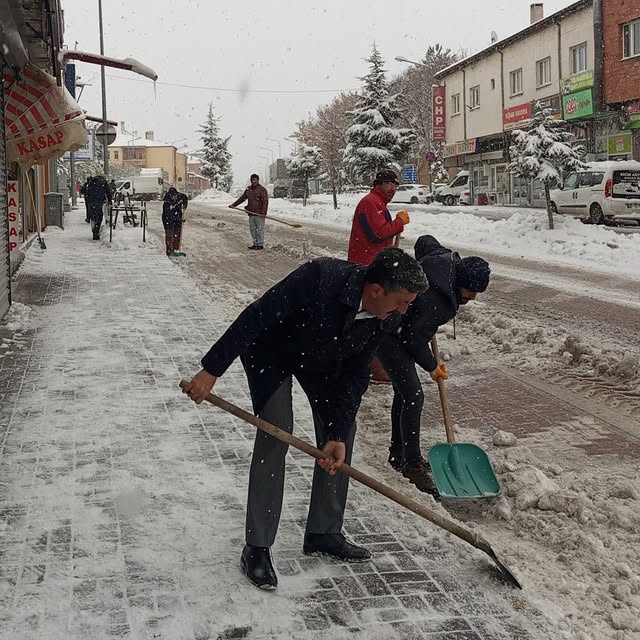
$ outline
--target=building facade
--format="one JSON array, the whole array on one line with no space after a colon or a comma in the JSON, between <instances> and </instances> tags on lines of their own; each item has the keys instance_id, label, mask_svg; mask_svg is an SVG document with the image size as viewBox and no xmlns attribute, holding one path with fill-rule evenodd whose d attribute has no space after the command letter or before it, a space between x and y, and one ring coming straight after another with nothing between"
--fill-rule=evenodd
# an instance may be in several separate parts
<instances>
[{"instance_id":1,"label":"building facade","mask_svg":"<svg viewBox=\"0 0 640 640\"><path fill-rule=\"evenodd\" d=\"M608 109L616 113L619 130L606 140L609 157L640 160L640 3L636 0L601 0L601 18L604 43L604 101Z\"/></svg>"},{"instance_id":2,"label":"building facade","mask_svg":"<svg viewBox=\"0 0 640 640\"><path fill-rule=\"evenodd\" d=\"M611 122L596 115L594 96L595 65L597 60L594 38L593 0L581 0L545 18L542 4L537 3L530 6L531 23L528 27L445 69L435 76L446 89L446 141L443 152L446 167L452 174L463 168L470 172L472 191L476 199L484 193L488 201L500 204L514 203L544 206L543 185L513 176L508 171L511 131L528 126L535 103L540 102L552 109L558 117L570 121L575 140L585 145L589 160L607 159L606 138L611 133Z\"/></svg>"}]
</instances>

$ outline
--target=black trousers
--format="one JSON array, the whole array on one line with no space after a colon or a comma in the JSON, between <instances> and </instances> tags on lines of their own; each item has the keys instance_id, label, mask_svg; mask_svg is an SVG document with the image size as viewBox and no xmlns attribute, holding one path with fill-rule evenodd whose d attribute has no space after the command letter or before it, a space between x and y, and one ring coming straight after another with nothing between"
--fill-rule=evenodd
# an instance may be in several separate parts
<instances>
[{"instance_id":1,"label":"black trousers","mask_svg":"<svg viewBox=\"0 0 640 640\"><path fill-rule=\"evenodd\" d=\"M250 471L246 521L246 543L253 546L270 547L274 544L282 509L285 473L285 458L288 446L270 435L258 430L255 441ZM338 472L332 477L316 463L314 467L310 503L306 526L307 533L341 533L348 490L349 478ZM271 397L258 415L289 433L293 432L292 387L292 378L288 377ZM313 417L317 443L324 442L324 424L314 412ZM354 423L350 439L346 444L346 462L350 464L355 432Z\"/></svg>"},{"instance_id":2,"label":"black trousers","mask_svg":"<svg viewBox=\"0 0 640 640\"><path fill-rule=\"evenodd\" d=\"M402 462L412 463L417 461L421 458L420 440L421 418L424 401L424 393L416 369L415 361L403 350L384 343L378 350L376 355L389 375L393 386L394 394L391 415L392 428L391 433L390 456Z\"/></svg>"}]
</instances>

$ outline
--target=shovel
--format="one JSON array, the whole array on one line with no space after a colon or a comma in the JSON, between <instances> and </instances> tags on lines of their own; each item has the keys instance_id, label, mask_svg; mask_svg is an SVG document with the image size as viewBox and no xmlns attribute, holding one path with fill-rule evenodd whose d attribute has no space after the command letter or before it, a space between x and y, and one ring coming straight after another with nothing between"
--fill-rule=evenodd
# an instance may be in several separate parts
<instances>
[{"instance_id":1,"label":"shovel","mask_svg":"<svg viewBox=\"0 0 640 640\"><path fill-rule=\"evenodd\" d=\"M365 485L425 519L440 527L487 554L496 565L502 578L522 590L520 582L508 567L497 556L488 541L475 532L468 529L380 482L347 464L343 463L338 471ZM270 423L249 413L216 395L209 393L206 398L208 402L245 421L285 443L319 460L326 458L326 454L319 449ZM180 383L180 387L184 390L189 383L183 379Z\"/></svg>"},{"instance_id":2,"label":"shovel","mask_svg":"<svg viewBox=\"0 0 640 640\"><path fill-rule=\"evenodd\" d=\"M249 211L245 209L245 212L249 215L260 217L267 219L267 218L271 221L277 222L295 228L302 228L303 225L298 223L291 223L282 219L268 215L270 216ZM240 211L239 207L229 207L231 208Z\"/></svg>"},{"instance_id":3,"label":"shovel","mask_svg":"<svg viewBox=\"0 0 640 640\"><path fill-rule=\"evenodd\" d=\"M443 414L448 444L436 444L429 450L428 458L436 488L442 498L490 498L498 496L501 490L490 461L485 451L477 445L469 443L456 443L452 420L449 412L447 396L444 379L439 378L437 382ZM440 364L440 357L435 334L430 341L434 357Z\"/></svg>"}]
</instances>

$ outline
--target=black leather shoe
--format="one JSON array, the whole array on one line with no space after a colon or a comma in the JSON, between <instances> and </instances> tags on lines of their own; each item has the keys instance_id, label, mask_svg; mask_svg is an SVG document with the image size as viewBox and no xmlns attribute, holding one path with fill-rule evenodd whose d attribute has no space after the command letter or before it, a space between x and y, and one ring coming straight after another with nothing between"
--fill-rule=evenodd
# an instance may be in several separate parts
<instances>
[{"instance_id":1,"label":"black leather shoe","mask_svg":"<svg viewBox=\"0 0 640 640\"><path fill-rule=\"evenodd\" d=\"M303 552L307 555L327 555L340 560L344 560L352 562L360 562L365 561L371 558L371 554L369 550L363 547L358 546L348 541L343 534L339 533L321 534L305 533Z\"/></svg>"},{"instance_id":2,"label":"black leather shoe","mask_svg":"<svg viewBox=\"0 0 640 640\"><path fill-rule=\"evenodd\" d=\"M262 250L264 249L263 245L257 245L253 248L257 250Z\"/></svg>"},{"instance_id":3,"label":"black leather shoe","mask_svg":"<svg viewBox=\"0 0 640 640\"><path fill-rule=\"evenodd\" d=\"M254 250L257 249L257 246L255 245L252 245L248 246L249 251L250 250Z\"/></svg>"},{"instance_id":4,"label":"black leather shoe","mask_svg":"<svg viewBox=\"0 0 640 640\"><path fill-rule=\"evenodd\" d=\"M273 567L269 547L258 547L249 545L245 545L241 558L241 568L243 572L254 585L262 589L269 590L277 588L278 581L277 576Z\"/></svg>"}]
</instances>

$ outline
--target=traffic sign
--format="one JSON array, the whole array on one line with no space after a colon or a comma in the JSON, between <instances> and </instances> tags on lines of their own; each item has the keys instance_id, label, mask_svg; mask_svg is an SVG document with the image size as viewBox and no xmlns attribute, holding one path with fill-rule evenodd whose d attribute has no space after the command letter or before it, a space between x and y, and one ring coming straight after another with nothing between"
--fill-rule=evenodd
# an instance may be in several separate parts
<instances>
[{"instance_id":1,"label":"traffic sign","mask_svg":"<svg viewBox=\"0 0 640 640\"><path fill-rule=\"evenodd\" d=\"M99 142L104 145L106 140L106 145L111 145L115 141L117 133L116 129L113 125L107 124L106 133L105 135L104 124L101 124L96 128L95 133L95 139Z\"/></svg>"},{"instance_id":2,"label":"traffic sign","mask_svg":"<svg viewBox=\"0 0 640 640\"><path fill-rule=\"evenodd\" d=\"M426 155L426 160L429 162L434 162L436 159L436 155L433 151L429 151Z\"/></svg>"},{"instance_id":3,"label":"traffic sign","mask_svg":"<svg viewBox=\"0 0 640 640\"><path fill-rule=\"evenodd\" d=\"M401 170L401 176L403 183L416 183L417 179L417 165L404 165Z\"/></svg>"}]
</instances>

